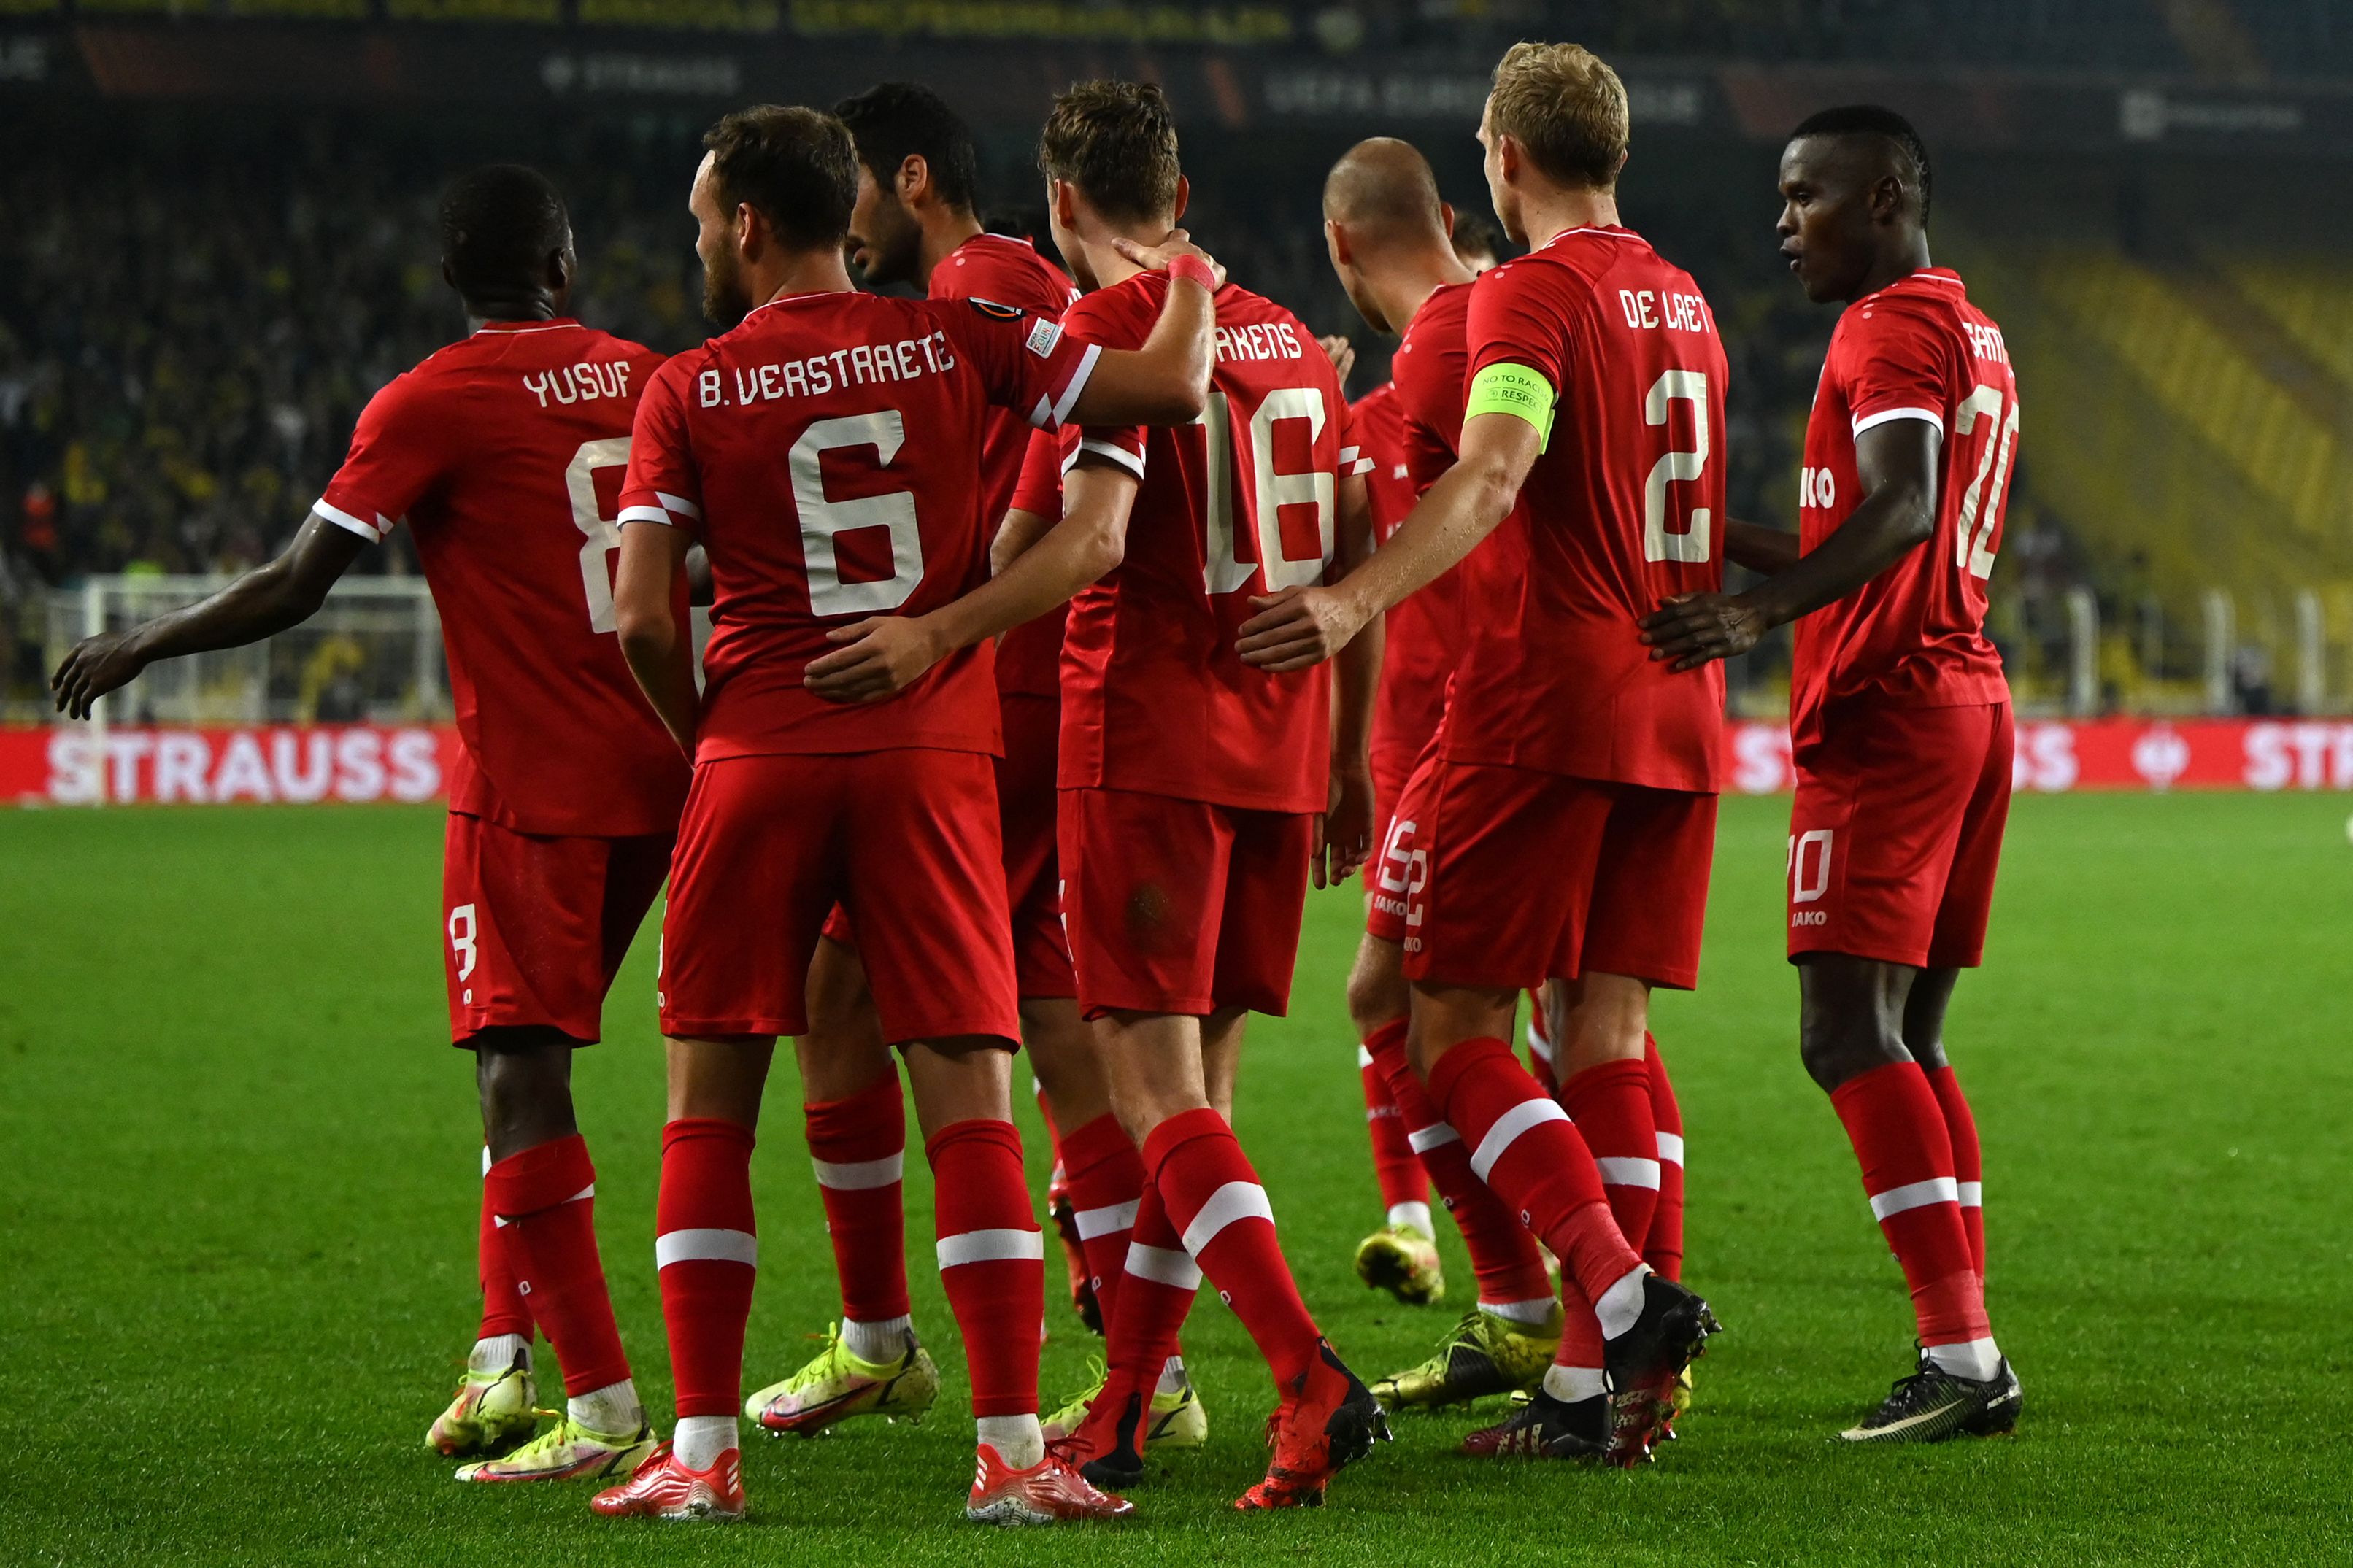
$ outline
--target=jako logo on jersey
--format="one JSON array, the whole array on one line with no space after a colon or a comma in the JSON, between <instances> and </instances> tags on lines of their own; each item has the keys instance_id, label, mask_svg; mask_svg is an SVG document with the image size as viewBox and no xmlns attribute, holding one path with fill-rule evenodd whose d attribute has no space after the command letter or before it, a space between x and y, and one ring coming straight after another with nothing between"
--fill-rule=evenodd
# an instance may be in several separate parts
<instances>
[{"instance_id":1,"label":"jako logo on jersey","mask_svg":"<svg viewBox=\"0 0 2353 1568\"><path fill-rule=\"evenodd\" d=\"M551 397L562 405L602 398L622 398L628 395L629 364L622 361L586 362L522 377L523 386L534 394L542 409L547 407Z\"/></svg>"},{"instance_id":2,"label":"jako logo on jersey","mask_svg":"<svg viewBox=\"0 0 2353 1568\"><path fill-rule=\"evenodd\" d=\"M1832 471L1827 468L1801 468L1799 504L1801 508L1831 509L1835 503L1835 485Z\"/></svg>"}]
</instances>

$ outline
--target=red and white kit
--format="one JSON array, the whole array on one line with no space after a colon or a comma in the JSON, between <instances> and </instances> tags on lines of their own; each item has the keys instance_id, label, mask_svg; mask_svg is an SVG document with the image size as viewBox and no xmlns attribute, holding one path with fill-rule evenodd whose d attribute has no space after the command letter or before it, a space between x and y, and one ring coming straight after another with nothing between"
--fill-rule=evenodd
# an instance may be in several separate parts
<instances>
[{"instance_id":1,"label":"red and white kit","mask_svg":"<svg viewBox=\"0 0 2353 1568\"><path fill-rule=\"evenodd\" d=\"M1673 674L1638 640L1637 622L1671 595L1719 586L1725 361L1712 315L1695 283L1626 228L1574 228L1472 284L1466 331L1471 378L1489 365L1515 364L1537 371L1558 395L1554 425L1509 519L1464 562L1463 599L1482 608L1468 620L1434 755L1408 784L1389 856L1428 856L1419 889L1409 897L1405 969L1409 978L1514 990L1595 969L1681 988L1695 984L1715 815L1724 694L1719 668ZM1536 899L1521 898L1531 865L1543 868Z\"/></svg>"},{"instance_id":2,"label":"red and white kit","mask_svg":"<svg viewBox=\"0 0 2353 1568\"><path fill-rule=\"evenodd\" d=\"M894 1041L969 1034L1018 1037L994 774L1001 738L991 649L987 644L952 655L892 700L865 706L828 702L806 689L802 675L832 628L874 614L926 614L983 582L992 526L972 473L992 407L1013 407L1039 427L1057 425L1079 396L1099 353L1046 321L997 303L821 293L781 298L754 310L738 327L670 362L653 380L640 411L620 516L682 527L708 547L715 594L695 763L665 921L662 1022L674 1036L773 1035L805 1031L804 977L822 922L838 901L855 925L886 1035Z\"/></svg>"},{"instance_id":3,"label":"red and white kit","mask_svg":"<svg viewBox=\"0 0 2353 1568\"><path fill-rule=\"evenodd\" d=\"M1068 997L1076 994L1060 908L1056 785L1060 706L1059 668L1066 610L1060 607L1005 634L996 650L996 671L1004 730L1004 752L997 769L1000 820L1018 994L1027 997ZM1037 318L1057 321L1078 296L1071 279L1026 241L986 233L967 240L934 269L929 284L933 298L978 298L1019 309ZM1058 451L1051 437L1037 432L1014 410L997 410L987 426L982 458L985 521L992 531L1012 506L1057 521L1060 515ZM1039 449L1031 462L1032 437Z\"/></svg>"},{"instance_id":4,"label":"red and white kit","mask_svg":"<svg viewBox=\"0 0 2353 1568\"><path fill-rule=\"evenodd\" d=\"M1279 1015L1286 1008L1308 876L1314 818L1328 804L1329 672L1271 675L1242 664L1234 645L1252 595L1324 581L1335 552L1339 478L1366 470L1335 370L1306 328L1281 307L1230 284L1216 295L1218 357L1204 420L1185 428L1093 427L1063 437L1066 464L1086 452L1139 477L1123 564L1072 600L1063 653L1060 845L1079 1000L1091 1017L1111 1009L1196 1016L1230 1005ZM1139 347L1160 312L1167 279L1145 273L1083 298L1065 318L1071 330L1110 346Z\"/></svg>"},{"instance_id":5,"label":"red and white kit","mask_svg":"<svg viewBox=\"0 0 2353 1568\"><path fill-rule=\"evenodd\" d=\"M2010 789L2012 737L2010 695L1999 655L1982 630L2020 423L2016 384L2000 328L1968 301L1961 279L1946 268L1918 271L1850 306L1837 324L1810 419L1801 477L1800 543L1811 551L1844 521L1862 498L1855 457L1857 437L1890 421L1924 421L1944 433L1935 536L1862 588L1798 622L1793 671L1792 738L1797 786L1788 848L1789 953L1827 951L1914 966L1974 966L1980 959Z\"/></svg>"},{"instance_id":6,"label":"red and white kit","mask_svg":"<svg viewBox=\"0 0 2353 1568\"><path fill-rule=\"evenodd\" d=\"M1409 831L1400 837L1395 815L1407 784L1432 747L1445 707L1448 684L1464 641L1462 584L1467 566L1460 563L1386 613L1384 655L1370 746L1380 850L1367 869L1367 930L1378 940L1405 943L1408 891L1426 872L1426 855L1417 862ZM1391 363L1399 452L1409 490L1395 516L1383 515L1376 491L1376 522L1382 541L1403 521L1412 503L1451 467L1458 456L1468 354L1465 330L1472 284L1443 285L1428 298L1409 322Z\"/></svg>"},{"instance_id":7,"label":"red and white kit","mask_svg":"<svg viewBox=\"0 0 2353 1568\"><path fill-rule=\"evenodd\" d=\"M328 521L374 540L407 522L442 621L462 754L451 780L444 881L445 958L453 1038L461 1045L489 1027L548 1026L584 1042L597 1038L604 994L663 878L688 780L683 759L639 693L615 639L611 575L618 496L638 398L662 361L649 350L568 321L491 323L385 385L361 415L347 458L314 509Z\"/></svg>"}]
</instances>

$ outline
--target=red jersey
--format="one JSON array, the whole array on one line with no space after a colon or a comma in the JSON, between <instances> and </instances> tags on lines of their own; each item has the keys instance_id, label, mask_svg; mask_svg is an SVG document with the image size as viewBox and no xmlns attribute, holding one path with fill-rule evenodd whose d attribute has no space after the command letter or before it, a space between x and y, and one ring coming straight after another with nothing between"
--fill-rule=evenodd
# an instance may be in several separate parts
<instances>
[{"instance_id":1,"label":"red jersey","mask_svg":"<svg viewBox=\"0 0 2353 1568\"><path fill-rule=\"evenodd\" d=\"M1064 648L1060 784L1155 794L1249 809L1305 814L1326 808L1330 744L1328 670L1274 675L1243 664L1235 649L1239 626L1254 614L1247 600L1282 587L1324 583L1335 554L1338 478L1365 471L1335 370L1308 329L1283 308L1229 284L1216 294L1217 362L1204 418L1181 428L1093 427L1064 437L1066 461L1085 450L1121 465L1140 479L1122 564L1073 598ZM1069 330L1111 346L1140 347L1156 320L1168 285L1164 274L1145 273L1082 298L1064 318Z\"/></svg>"},{"instance_id":2,"label":"red jersey","mask_svg":"<svg viewBox=\"0 0 2353 1568\"><path fill-rule=\"evenodd\" d=\"M1817 734L1824 704L1857 695L1913 708L2006 702L2010 695L1999 654L1984 634L1989 578L1999 545L2020 417L2015 381L2000 330L1968 300L1961 279L1948 268L1926 268L1850 305L1834 331L1806 432L1799 511L1801 549L1818 549L1862 500L1856 463L1855 438L1875 425L1911 418L1936 425L1944 434L1935 535L1854 593L1800 618L1797 626L1792 677L1792 734L1801 742Z\"/></svg>"},{"instance_id":3,"label":"red jersey","mask_svg":"<svg viewBox=\"0 0 2353 1568\"><path fill-rule=\"evenodd\" d=\"M1448 705L1445 753L1451 760L1525 767L1607 782L1712 794L1718 786L1724 684L1720 663L1674 674L1639 641L1638 621L1672 595L1718 589L1723 574L1717 542L1725 504L1724 417L1726 362L1711 312L1694 282L1630 231L1614 226L1568 229L1535 252L1485 272L1472 287L1466 331L1471 378L1492 364L1517 364L1537 371L1556 393L1553 426L1509 520L1466 561L1465 604L1476 605Z\"/></svg>"},{"instance_id":4,"label":"red jersey","mask_svg":"<svg viewBox=\"0 0 2353 1568\"><path fill-rule=\"evenodd\" d=\"M1430 295L1410 321L1391 363L1401 456L1410 489L1407 508L1451 467L1457 458L1463 413L1467 349L1464 330L1472 285L1444 285ZM1447 686L1462 647L1464 565L1460 563L1389 610L1387 616L1383 668L1374 727L1375 743L1419 753L1444 712ZM1377 508L1380 539L1385 541L1406 513L1382 520Z\"/></svg>"},{"instance_id":5,"label":"red jersey","mask_svg":"<svg viewBox=\"0 0 2353 1568\"><path fill-rule=\"evenodd\" d=\"M936 267L929 279L929 297L935 299L976 298L1015 308L1040 319L1058 320L1079 293L1067 275L1044 258L1028 240L984 233L967 239ZM1053 696L1059 689L1059 664L1064 611L1058 609L1008 632L997 645L995 673L1001 693ZM1010 505L1032 429L1016 410L992 409L987 423L980 468L986 520L993 532Z\"/></svg>"},{"instance_id":6,"label":"red jersey","mask_svg":"<svg viewBox=\"0 0 2353 1568\"><path fill-rule=\"evenodd\" d=\"M827 631L874 614L923 615L984 582L993 520L975 482L992 406L1020 408L1038 426L1057 425L1079 396L1100 351L1065 336L1059 325L989 301L911 300L849 292L786 296L755 309L734 329L669 361L651 381L638 413L620 518L682 526L707 547L715 592L697 748L698 759L918 747L993 752L999 749L998 707L988 644L951 654L904 691L874 705L821 700L802 685L807 663L829 648Z\"/></svg>"},{"instance_id":7,"label":"red jersey","mask_svg":"<svg viewBox=\"0 0 2353 1568\"><path fill-rule=\"evenodd\" d=\"M359 416L348 455L314 509L327 520L374 540L407 521L441 621L463 758L450 783L451 809L538 836L616 837L670 833L677 827L688 777L683 759L638 689L616 639L611 574L619 534L613 518L638 397L662 361L652 351L568 321L493 322L434 354L380 390Z\"/></svg>"}]
</instances>

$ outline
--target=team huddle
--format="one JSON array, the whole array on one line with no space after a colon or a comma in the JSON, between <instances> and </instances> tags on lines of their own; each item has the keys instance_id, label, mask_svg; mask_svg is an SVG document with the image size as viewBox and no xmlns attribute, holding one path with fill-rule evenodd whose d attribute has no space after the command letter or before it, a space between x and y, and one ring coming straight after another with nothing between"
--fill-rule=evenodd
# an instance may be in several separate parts
<instances>
[{"instance_id":1,"label":"team huddle","mask_svg":"<svg viewBox=\"0 0 2353 1568\"><path fill-rule=\"evenodd\" d=\"M1496 219L1525 253L1497 264L1404 142L1360 142L1329 174L1322 214L1334 268L1372 329L1398 338L1391 384L1349 404L1346 348L1234 281L1187 237L1176 123L1157 88L1093 81L1056 100L1039 142L1058 269L1029 243L982 230L971 134L928 89L886 83L834 109L750 108L713 127L689 194L714 338L669 360L567 315L576 261L563 201L533 170L499 164L460 176L443 204L444 270L474 330L377 394L329 489L283 555L200 605L78 646L52 682L77 716L156 659L267 637L309 616L364 547L407 523L443 621L464 761L451 779L443 904L452 1039L474 1054L484 1129L478 1342L427 1441L474 1483L592 1479L598 1514L739 1519L741 1423L784 1434L929 1408L941 1381L911 1317L902 1193L909 1095L934 1179L936 1264L968 1363L977 1456L965 1516L1001 1524L1126 1517L1149 1450L1200 1447L1208 1428L1179 1340L1204 1279L1242 1321L1275 1384L1267 1468L1237 1508L1313 1506L1402 1411L1510 1396L1467 1453L1627 1467L1691 1424L1691 1364L1720 1325L1683 1274L1683 1122L1648 1014L1651 988L1696 986L1722 770L1724 659L1795 621L1788 944L1801 984L1800 1056L1845 1126L1917 1315L1917 1366L1844 1439L1909 1443L2011 1430L2023 1396L1987 1320L1977 1135L1941 1040L1955 975L1979 961L2010 782L2010 698L1983 621L2020 417L2000 331L1928 258L1929 159L1909 124L1883 109L1830 110L1797 128L1781 162L1781 248L1810 299L1844 303L1808 427L1796 537L1725 513L1725 352L1700 287L1617 220L1628 107L1617 75L1577 46L1519 44L1502 58L1478 133ZM1247 1015L1286 1011L1307 892L1366 869L1367 921L1347 989L1385 1218L1356 1255L1365 1283L1417 1303L1443 1294L1430 1189L1462 1231L1478 1295L1429 1362L1367 1383L1338 1355L1300 1295L1231 1112ZM607 1292L569 1077L632 939L666 884L658 998L669 1067L655 1252L677 1406L665 1441L639 1401ZM814 1360L745 1397L744 1352L759 1252L749 1167L776 1037L793 1037L842 1313ZM1038 1397L1046 1250L1012 1114L1012 1054L1026 1049L1056 1146L1051 1210L1080 1311L1106 1339L1099 1382L1060 1411ZM531 1346L553 1346L568 1398L543 1426ZM1535 998L1525 1068L1513 1047L1521 994ZM689 605L708 604L712 632L697 665ZM1727 558L1761 576L1726 594Z\"/></svg>"}]
</instances>

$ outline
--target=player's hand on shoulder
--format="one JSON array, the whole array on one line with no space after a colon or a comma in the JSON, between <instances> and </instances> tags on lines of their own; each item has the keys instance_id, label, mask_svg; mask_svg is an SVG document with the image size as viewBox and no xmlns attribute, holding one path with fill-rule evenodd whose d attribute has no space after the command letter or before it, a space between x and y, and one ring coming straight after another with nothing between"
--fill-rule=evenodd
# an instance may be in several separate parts
<instances>
[{"instance_id":1,"label":"player's hand on shoulder","mask_svg":"<svg viewBox=\"0 0 2353 1568\"><path fill-rule=\"evenodd\" d=\"M1672 660L1674 671L1697 668L1712 659L1734 657L1754 648L1767 628L1763 615L1737 595L1701 593L1673 596L1641 622L1641 641L1651 647L1651 660Z\"/></svg>"},{"instance_id":2,"label":"player's hand on shoulder","mask_svg":"<svg viewBox=\"0 0 2353 1568\"><path fill-rule=\"evenodd\" d=\"M1315 887L1337 886L1369 860L1375 829L1375 792L1368 767L1361 760L1335 761L1332 770L1328 808L1321 822L1321 840L1312 870Z\"/></svg>"},{"instance_id":3,"label":"player's hand on shoulder","mask_svg":"<svg viewBox=\"0 0 2353 1568\"><path fill-rule=\"evenodd\" d=\"M945 654L923 617L876 616L828 632L828 640L838 646L810 662L805 668L804 687L823 699L846 703L875 702L892 697L912 685Z\"/></svg>"},{"instance_id":4,"label":"player's hand on shoulder","mask_svg":"<svg viewBox=\"0 0 2353 1568\"><path fill-rule=\"evenodd\" d=\"M1218 287L1222 287L1227 280L1227 270L1208 253L1193 243L1187 229L1176 228L1159 246L1146 247L1125 237L1113 237L1113 248L1126 259L1148 270L1165 271L1172 260L1180 256L1197 257L1211 268Z\"/></svg>"},{"instance_id":5,"label":"player's hand on shoulder","mask_svg":"<svg viewBox=\"0 0 2353 1568\"><path fill-rule=\"evenodd\" d=\"M146 661L138 655L132 644L132 631L103 633L80 641L69 652L52 677L50 683L58 710L74 719L89 718L100 698L125 685L143 669Z\"/></svg>"},{"instance_id":6,"label":"player's hand on shoulder","mask_svg":"<svg viewBox=\"0 0 2353 1568\"><path fill-rule=\"evenodd\" d=\"M1257 613L1239 628L1237 650L1244 663L1279 674L1304 669L1329 659L1350 642L1364 625L1364 617L1346 596L1326 586L1309 586L1251 598L1249 603Z\"/></svg>"},{"instance_id":7,"label":"player's hand on shoulder","mask_svg":"<svg viewBox=\"0 0 2353 1568\"><path fill-rule=\"evenodd\" d=\"M1352 343L1344 334L1320 336L1317 341L1333 363L1338 379L1344 387L1351 375L1356 361L1356 355Z\"/></svg>"}]
</instances>

